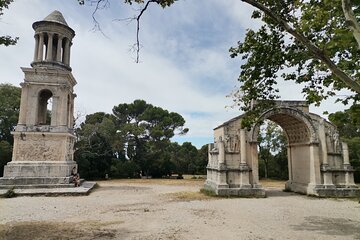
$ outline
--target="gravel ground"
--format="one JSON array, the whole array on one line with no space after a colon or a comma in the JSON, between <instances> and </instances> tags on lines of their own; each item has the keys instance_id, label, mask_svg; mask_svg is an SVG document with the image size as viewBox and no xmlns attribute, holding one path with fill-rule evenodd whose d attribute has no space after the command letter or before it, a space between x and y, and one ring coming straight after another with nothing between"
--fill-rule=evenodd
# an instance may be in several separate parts
<instances>
[{"instance_id":1,"label":"gravel ground","mask_svg":"<svg viewBox=\"0 0 360 240\"><path fill-rule=\"evenodd\" d=\"M203 180L116 180L99 182L100 186L88 196L67 197L20 197L9 199L0 199L0 239L157 239L289 239L360 239L360 205L358 200L330 199L322 199L309 197L292 193L285 193L275 184L266 184L268 197L263 199L229 198L219 198L205 196L199 193Z\"/></svg>"}]
</instances>

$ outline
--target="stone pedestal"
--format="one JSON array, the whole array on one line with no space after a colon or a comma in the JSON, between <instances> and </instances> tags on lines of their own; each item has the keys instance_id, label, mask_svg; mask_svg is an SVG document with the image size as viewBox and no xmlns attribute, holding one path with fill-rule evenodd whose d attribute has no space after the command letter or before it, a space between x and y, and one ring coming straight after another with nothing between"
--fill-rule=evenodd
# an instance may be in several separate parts
<instances>
[{"instance_id":1,"label":"stone pedestal","mask_svg":"<svg viewBox=\"0 0 360 240\"><path fill-rule=\"evenodd\" d=\"M13 159L4 168L4 173L3 178L0 178L0 186L9 186L13 185L18 187L28 185L32 185L35 187L45 187L48 185L55 185L60 186L65 183L64 187L67 187L72 181L71 177L71 172L74 167L77 168L77 164L73 160L73 154L74 136L70 133L35 132L13 132L14 140Z\"/></svg>"}]
</instances>

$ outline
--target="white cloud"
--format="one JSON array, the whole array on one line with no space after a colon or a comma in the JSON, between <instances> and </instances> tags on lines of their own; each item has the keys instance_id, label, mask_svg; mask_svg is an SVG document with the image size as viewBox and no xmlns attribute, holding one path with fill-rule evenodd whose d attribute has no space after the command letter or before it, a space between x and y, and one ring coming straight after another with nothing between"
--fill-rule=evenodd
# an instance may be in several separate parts
<instances>
[{"instance_id":1,"label":"white cloud","mask_svg":"<svg viewBox=\"0 0 360 240\"><path fill-rule=\"evenodd\" d=\"M31 4L25 1L15 1L5 13L0 26L1 32L21 37L17 46L0 47L0 82L9 82L17 86L24 78L19 66L28 66L33 59L34 44L32 23L42 19L56 9L62 12L68 23L76 32L72 48L71 65L78 84L75 89L77 94L76 105L77 109L88 114L98 111L110 112L114 105L139 99L143 99L152 104L181 114L185 118L190 131L186 139L212 138L212 128L241 113L235 109L226 110L225 106L232 105L232 100L225 97L236 85L241 59L230 59L228 49L244 36L244 28L256 28L260 25L259 21L251 19L251 7L237 0L218 1L213 0L193 1L179 1L173 6L165 10L153 5L144 16L141 25L141 42L144 46L141 51L141 64L134 64L134 54L129 52L129 48L135 41L135 23L116 22L112 19L133 16L132 8L113 1L111 7L98 13L98 19L107 38L99 32L92 32L93 23L91 16L93 6L78 6L77 1L33 0ZM302 97L297 88L286 83L281 85L282 93L285 98Z\"/></svg>"}]
</instances>

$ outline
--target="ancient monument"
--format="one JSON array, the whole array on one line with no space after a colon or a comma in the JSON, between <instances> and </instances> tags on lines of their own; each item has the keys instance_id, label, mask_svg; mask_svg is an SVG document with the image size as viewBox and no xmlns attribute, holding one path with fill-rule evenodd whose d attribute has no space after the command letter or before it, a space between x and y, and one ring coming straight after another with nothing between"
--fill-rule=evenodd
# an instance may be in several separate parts
<instances>
[{"instance_id":1,"label":"ancient monument","mask_svg":"<svg viewBox=\"0 0 360 240\"><path fill-rule=\"evenodd\" d=\"M349 162L349 156L347 144L339 140L339 135L335 126L319 116L310 112L306 102L300 101L277 101L276 106L263 112L258 123L254 124L250 130L245 129L241 127L241 120L245 115L241 115L226 122L214 129L214 143L209 145L209 160L207 168L207 177L205 188L213 191L219 195L230 195L262 197L266 195L264 188L259 184L257 139L262 120L268 119L276 123L283 128L288 140L288 163L289 179L285 186L287 190L304 194L328 197L336 196L343 197L360 196L360 190L354 183L353 170Z\"/></svg>"},{"instance_id":2,"label":"ancient monument","mask_svg":"<svg viewBox=\"0 0 360 240\"><path fill-rule=\"evenodd\" d=\"M54 11L43 20L32 24L35 31L35 49L34 58L30 68L21 68L25 75L24 82L20 84L22 88L19 121L13 134L14 142L12 161L7 164L4 169L4 177L0 179L0 186L29 187L72 187L71 171L78 166L73 159L73 150L75 137L73 129L74 121L73 115L75 94L73 89L77 82L71 73L70 60L70 50L75 32L68 25L60 12Z\"/></svg>"}]
</instances>

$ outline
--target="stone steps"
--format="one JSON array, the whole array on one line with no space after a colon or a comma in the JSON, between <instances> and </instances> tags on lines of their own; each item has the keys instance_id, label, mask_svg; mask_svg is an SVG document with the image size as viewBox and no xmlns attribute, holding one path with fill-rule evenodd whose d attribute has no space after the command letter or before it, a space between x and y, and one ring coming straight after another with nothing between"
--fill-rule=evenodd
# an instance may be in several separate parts
<instances>
[{"instance_id":1,"label":"stone steps","mask_svg":"<svg viewBox=\"0 0 360 240\"><path fill-rule=\"evenodd\" d=\"M66 195L64 196L71 195L88 195L91 191L96 185L96 182L93 182L83 181L79 187L74 187L74 185L72 184L68 184L71 186L67 187L63 186L61 187L49 186L44 186L41 188L39 184L37 188L30 188L27 185L24 189L23 186L12 186L11 188L14 187L14 191L17 197L18 196L61 196ZM0 196L5 194L9 189L10 188L8 188L4 188L0 189ZM5 186L9 187L9 185Z\"/></svg>"}]
</instances>

